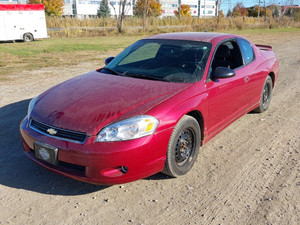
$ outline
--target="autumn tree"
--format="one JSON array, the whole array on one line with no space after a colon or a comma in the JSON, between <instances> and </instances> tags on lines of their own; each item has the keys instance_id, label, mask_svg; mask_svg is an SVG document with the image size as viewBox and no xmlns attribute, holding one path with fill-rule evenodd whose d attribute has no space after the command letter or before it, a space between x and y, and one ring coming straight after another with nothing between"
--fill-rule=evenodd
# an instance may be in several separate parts
<instances>
[{"instance_id":1,"label":"autumn tree","mask_svg":"<svg viewBox=\"0 0 300 225\"><path fill-rule=\"evenodd\" d=\"M189 5L181 4L180 9L180 16L178 11L177 9L175 12L174 12L177 17L191 17L191 10Z\"/></svg>"},{"instance_id":2,"label":"autumn tree","mask_svg":"<svg viewBox=\"0 0 300 225\"><path fill-rule=\"evenodd\" d=\"M161 5L159 1L160 0L138 0L136 3L135 11L135 15L143 17L143 25L144 31L147 27L147 18L153 16L151 17L156 17L161 15Z\"/></svg>"},{"instance_id":3,"label":"autumn tree","mask_svg":"<svg viewBox=\"0 0 300 225\"><path fill-rule=\"evenodd\" d=\"M108 4L108 0L103 0L100 2L100 6L97 12L97 16L103 18L111 17L110 16L110 9Z\"/></svg>"},{"instance_id":4,"label":"autumn tree","mask_svg":"<svg viewBox=\"0 0 300 225\"><path fill-rule=\"evenodd\" d=\"M238 2L233 9L233 13L232 14L234 17L239 16L248 16L248 11L244 6L242 2Z\"/></svg>"},{"instance_id":5,"label":"autumn tree","mask_svg":"<svg viewBox=\"0 0 300 225\"><path fill-rule=\"evenodd\" d=\"M161 14L161 5L159 1L157 0L137 0L135 8L135 15L143 17L142 16L144 15L144 11L146 7L146 15L149 17L153 16L154 17L160 16Z\"/></svg>"},{"instance_id":6,"label":"autumn tree","mask_svg":"<svg viewBox=\"0 0 300 225\"><path fill-rule=\"evenodd\" d=\"M263 7L258 7L258 5L255 6L248 10L248 12L249 16L256 17L258 17L258 8L259 10L259 15L261 16L265 16L265 15L269 17L272 17L272 10L270 8L266 8L266 9Z\"/></svg>"},{"instance_id":7,"label":"autumn tree","mask_svg":"<svg viewBox=\"0 0 300 225\"><path fill-rule=\"evenodd\" d=\"M43 4L45 8L45 13L49 16L60 16L63 12L63 0L28 0L27 3L30 4Z\"/></svg>"},{"instance_id":8,"label":"autumn tree","mask_svg":"<svg viewBox=\"0 0 300 225\"><path fill-rule=\"evenodd\" d=\"M28 4L42 4L41 1L42 0L28 0L27 3Z\"/></svg>"},{"instance_id":9,"label":"autumn tree","mask_svg":"<svg viewBox=\"0 0 300 225\"><path fill-rule=\"evenodd\" d=\"M224 18L225 16L223 12L223 10L219 10L218 12L218 16L221 18Z\"/></svg>"}]
</instances>

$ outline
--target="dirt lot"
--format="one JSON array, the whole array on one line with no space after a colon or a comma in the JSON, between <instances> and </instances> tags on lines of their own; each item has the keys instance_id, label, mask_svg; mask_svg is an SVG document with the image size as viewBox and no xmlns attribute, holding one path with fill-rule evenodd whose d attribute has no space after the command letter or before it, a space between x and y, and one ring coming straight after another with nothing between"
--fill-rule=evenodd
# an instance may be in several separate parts
<instances>
[{"instance_id":1,"label":"dirt lot","mask_svg":"<svg viewBox=\"0 0 300 225\"><path fill-rule=\"evenodd\" d=\"M272 103L268 111L262 114L247 114L231 125L201 149L197 162L191 172L185 176L175 179L171 179L161 173L151 177L127 184L112 186L99 186L78 182L49 172L31 162L22 152L18 129L19 123L26 114L28 102L31 98L57 83L82 73L98 68L95 63L85 63L69 68L49 68L36 71L21 71L17 74L12 74L0 82L0 224L169 224L300 224L300 53L300 34L296 33L288 33L260 35L247 35L249 39L257 43L272 45L280 61L281 71L279 82L273 93Z\"/></svg>"}]
</instances>

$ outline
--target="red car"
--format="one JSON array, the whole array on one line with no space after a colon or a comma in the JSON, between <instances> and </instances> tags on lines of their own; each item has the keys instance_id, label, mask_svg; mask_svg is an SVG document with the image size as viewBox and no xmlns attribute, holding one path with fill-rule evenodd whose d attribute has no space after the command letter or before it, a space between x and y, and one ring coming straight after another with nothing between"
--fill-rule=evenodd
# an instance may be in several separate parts
<instances>
[{"instance_id":1,"label":"red car","mask_svg":"<svg viewBox=\"0 0 300 225\"><path fill-rule=\"evenodd\" d=\"M268 109L279 72L278 61L270 46L252 44L241 36L215 33L171 33L155 35L138 41L126 49L117 56L106 59L106 67L71 79L53 87L30 101L27 115L21 123L20 128L23 147L26 155L36 163L54 172L79 180L91 183L109 185L130 182L162 171L166 174L175 177L185 174L192 168L196 160L200 147L241 116L251 111L262 112Z\"/></svg>"}]
</instances>

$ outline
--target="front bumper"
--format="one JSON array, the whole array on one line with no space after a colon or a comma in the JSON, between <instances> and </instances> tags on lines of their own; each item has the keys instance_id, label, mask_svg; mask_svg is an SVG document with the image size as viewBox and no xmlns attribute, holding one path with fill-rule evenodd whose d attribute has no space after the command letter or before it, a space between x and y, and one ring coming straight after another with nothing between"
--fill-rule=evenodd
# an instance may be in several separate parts
<instances>
[{"instance_id":1,"label":"front bumper","mask_svg":"<svg viewBox=\"0 0 300 225\"><path fill-rule=\"evenodd\" d=\"M166 154L168 143L172 130L171 128L165 130L146 137L128 141L94 143L96 136L92 136L87 138L84 144L77 143L56 139L42 134L32 129L28 125L28 119L27 117L21 122L20 129L23 149L26 155L37 164L57 173L74 179L90 183L105 185L110 185L130 182L139 179L149 176L161 171L164 166L166 158ZM34 148L34 141L45 143L58 148L58 164L54 165L46 162L35 157ZM122 167L127 167L128 171L122 171Z\"/></svg>"}]
</instances>

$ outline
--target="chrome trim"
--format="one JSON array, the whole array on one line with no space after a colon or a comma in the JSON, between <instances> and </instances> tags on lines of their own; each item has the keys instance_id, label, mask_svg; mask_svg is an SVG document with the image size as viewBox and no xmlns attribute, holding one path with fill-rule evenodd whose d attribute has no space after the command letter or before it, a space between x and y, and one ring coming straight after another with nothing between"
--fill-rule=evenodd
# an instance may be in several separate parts
<instances>
[{"instance_id":1,"label":"chrome trim","mask_svg":"<svg viewBox=\"0 0 300 225\"><path fill-rule=\"evenodd\" d=\"M30 118L29 123L29 127L37 132L46 136L61 140L67 141L75 143L84 144L86 140L88 137L87 133L86 136L86 137L83 142L77 141L71 139L63 138L51 135L49 135L49 134L37 129L36 128L31 126L32 120L34 119ZM54 129L56 128L57 129L69 132L80 134L83 134L80 132L72 131L60 128L55 127L50 125L48 125L39 121L37 121L37 122L49 127L53 128Z\"/></svg>"}]
</instances>

